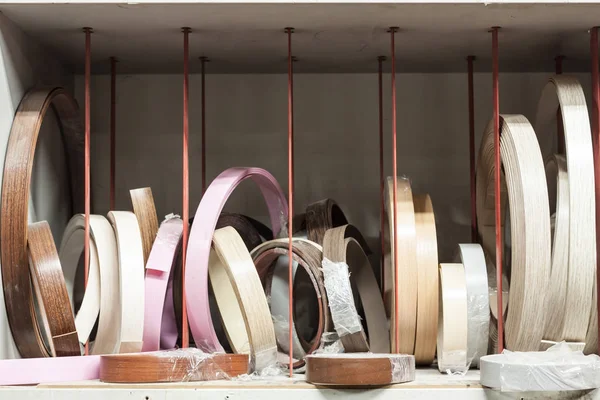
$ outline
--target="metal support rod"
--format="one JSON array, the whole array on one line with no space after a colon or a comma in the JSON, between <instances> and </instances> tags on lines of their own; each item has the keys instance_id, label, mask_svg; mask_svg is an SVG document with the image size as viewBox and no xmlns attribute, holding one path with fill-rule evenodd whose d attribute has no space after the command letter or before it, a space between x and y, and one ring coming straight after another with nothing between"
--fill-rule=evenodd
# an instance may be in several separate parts
<instances>
[{"instance_id":1,"label":"metal support rod","mask_svg":"<svg viewBox=\"0 0 600 400\"><path fill-rule=\"evenodd\" d=\"M562 115L559 107L556 113L557 123L557 154L565 154L565 148L564 133L562 119ZM556 75L561 75L563 72L562 63L565 57L562 55L558 55L555 59L555 71Z\"/></svg>"},{"instance_id":2,"label":"metal support rod","mask_svg":"<svg viewBox=\"0 0 600 400\"><path fill-rule=\"evenodd\" d=\"M202 194L204 194L206 190L206 122L205 105L206 101L205 92L205 67L207 62L209 62L208 57L203 56L200 57L201 65L201 98L202 102L201 109L201 116L202 120L201 131L201 142L202 152L201 156L202 184Z\"/></svg>"},{"instance_id":3,"label":"metal support rod","mask_svg":"<svg viewBox=\"0 0 600 400\"><path fill-rule=\"evenodd\" d=\"M590 45L592 64L592 133L595 180L595 199L596 233L597 271L596 270L597 290L600 290L600 234L599 236L600 228L600 94L599 71L598 46L598 27L594 27L591 31ZM598 340L598 352L600 355L600 323L597 331L599 331ZM597 294L597 306L600 310L600 296Z\"/></svg>"},{"instance_id":4,"label":"metal support rod","mask_svg":"<svg viewBox=\"0 0 600 400\"><path fill-rule=\"evenodd\" d=\"M90 92L91 70L91 38L92 28L86 27L83 30L85 34L85 57L84 100L84 214L84 288L87 288L90 258L90 210L91 206L90 193L90 154ZM89 355L89 345L86 341L83 354Z\"/></svg>"},{"instance_id":5,"label":"metal support rod","mask_svg":"<svg viewBox=\"0 0 600 400\"><path fill-rule=\"evenodd\" d=\"M467 57L468 69L468 101L469 123L469 146L470 178L471 222L471 243L477 243L477 218L476 213L475 162L475 142L474 119L474 95L473 72L473 62L476 58L472 55Z\"/></svg>"},{"instance_id":6,"label":"metal support rod","mask_svg":"<svg viewBox=\"0 0 600 400\"><path fill-rule=\"evenodd\" d=\"M384 263L384 255L385 251L384 238L385 215L384 190L385 179L384 174L383 136L383 85L382 78L383 70L382 65L386 58L385 56L378 56L378 106L379 128L379 163L380 185L380 240L381 246L380 269L381 292L383 297L385 290Z\"/></svg>"},{"instance_id":7,"label":"metal support rod","mask_svg":"<svg viewBox=\"0 0 600 400\"><path fill-rule=\"evenodd\" d=\"M189 89L189 34L192 30L188 27L182 27L183 37L183 48L184 52L183 57L183 152L182 156L183 162L183 199L182 210L183 218L182 261L182 347L185 348L189 347L189 337L187 315L186 293L185 286L186 260L189 231L189 162L188 149L189 127L188 111Z\"/></svg>"},{"instance_id":8,"label":"metal support rod","mask_svg":"<svg viewBox=\"0 0 600 400\"><path fill-rule=\"evenodd\" d=\"M392 101L392 153L393 185L393 225L394 249L393 253L394 283L394 305L395 317L394 321L399 321L399 295L398 291L399 285L398 260L397 214L397 123L396 100L396 70L395 47L395 33L400 29L397 27L390 27L389 32L391 36L391 79ZM399 353L399 331L396 327L394 340L395 346L395 351Z\"/></svg>"},{"instance_id":9,"label":"metal support rod","mask_svg":"<svg viewBox=\"0 0 600 400\"><path fill-rule=\"evenodd\" d=\"M293 134L293 70L292 43L291 36L295 29L288 26L285 30L288 41L288 202L289 206L288 211L288 233L289 243L288 248L289 262L288 266L289 308L289 376L293 377L293 331L294 327L293 320L293 271L292 256L293 252L292 241L293 228L292 224L293 218L293 188L294 184L293 179L294 175Z\"/></svg>"},{"instance_id":10,"label":"metal support rod","mask_svg":"<svg viewBox=\"0 0 600 400\"><path fill-rule=\"evenodd\" d=\"M501 193L500 189L501 183L500 137L499 114L499 82L498 78L499 74L498 61L498 33L499 27L492 27L491 31L492 35L492 65L493 87L493 116L494 132L495 186L494 190L495 196L495 223L496 245L496 262L497 298L497 310L503 310L502 304L502 271L503 267L502 260L502 249L501 202ZM504 347L504 323L502 311L499 311L498 326L498 353L501 353Z\"/></svg>"},{"instance_id":11,"label":"metal support rod","mask_svg":"<svg viewBox=\"0 0 600 400\"><path fill-rule=\"evenodd\" d=\"M110 112L110 210L115 210L115 183L116 163L115 159L116 155L116 63L117 61L115 57L110 57L111 72L110 101L111 105Z\"/></svg>"}]
</instances>

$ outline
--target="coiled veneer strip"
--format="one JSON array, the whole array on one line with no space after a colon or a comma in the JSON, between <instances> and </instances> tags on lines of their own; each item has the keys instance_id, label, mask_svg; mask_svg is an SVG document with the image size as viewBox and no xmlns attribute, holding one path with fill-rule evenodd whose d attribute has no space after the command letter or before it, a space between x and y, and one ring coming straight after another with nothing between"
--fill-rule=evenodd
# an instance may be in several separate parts
<instances>
[{"instance_id":1,"label":"coiled veneer strip","mask_svg":"<svg viewBox=\"0 0 600 400\"><path fill-rule=\"evenodd\" d=\"M440 372L463 372L467 367L468 326L467 301L467 291L465 277L465 272L463 264L455 264L440 264L439 272L440 276L440 297L441 305L439 311L439 326L437 342L437 356L438 368Z\"/></svg>"},{"instance_id":2,"label":"coiled veneer strip","mask_svg":"<svg viewBox=\"0 0 600 400\"><path fill-rule=\"evenodd\" d=\"M397 225L395 231L398 236L398 271L394 271L394 251L393 206L393 177L388 177L386 181L386 218L387 226L384 242L386 250L384 255L385 279L384 303L390 319L390 331L392 352L413 354L415 346L416 325L417 317L417 288L415 284L418 280L416 245L416 231L413 198L409 180L405 178L398 180L397 189ZM395 320L396 310L396 305L394 301L394 286L397 286L399 302L398 307L398 321ZM396 330L399 330L399 347L395 348Z\"/></svg>"},{"instance_id":3,"label":"coiled veneer strip","mask_svg":"<svg viewBox=\"0 0 600 400\"><path fill-rule=\"evenodd\" d=\"M122 354L101 356L99 377L103 382L118 383L151 383L201 381L230 379L248 373L248 355L242 354L208 354L194 348L181 349L134 354Z\"/></svg>"},{"instance_id":4,"label":"coiled veneer strip","mask_svg":"<svg viewBox=\"0 0 600 400\"><path fill-rule=\"evenodd\" d=\"M257 272L252 259L240 236L233 227L225 227L214 231L213 244L209 259L209 275L213 291L230 344L235 353L250 354L250 360L251 370L260 371L267 367L275 365L277 361L277 347L274 330L268 304Z\"/></svg>"},{"instance_id":5,"label":"coiled veneer strip","mask_svg":"<svg viewBox=\"0 0 600 400\"><path fill-rule=\"evenodd\" d=\"M388 353L390 348L389 335L384 306L372 267L358 239L363 237L353 225L347 225L327 230L323 239L323 265L324 281L334 325L346 353L371 351L375 353ZM358 314L354 305L354 298L352 294L352 286L350 280L354 283L364 310L369 336L368 340ZM331 269L326 267L325 259L329 260L334 263Z\"/></svg>"},{"instance_id":6,"label":"coiled veneer strip","mask_svg":"<svg viewBox=\"0 0 600 400\"><path fill-rule=\"evenodd\" d=\"M50 228L46 221L29 224L28 233L29 252L31 259L31 266L32 280L42 321L36 320L38 324L38 339L40 348L45 346L41 331L45 331L49 334L48 347L48 356L72 356L81 354L76 332L73 312L70 304L60 263Z\"/></svg>"},{"instance_id":7,"label":"coiled veneer strip","mask_svg":"<svg viewBox=\"0 0 600 400\"><path fill-rule=\"evenodd\" d=\"M382 386L391 384L408 382L415 379L415 359L413 355L392 354L355 353L325 354L307 355L307 362L306 381L318 385L365 386Z\"/></svg>"},{"instance_id":8,"label":"coiled veneer strip","mask_svg":"<svg viewBox=\"0 0 600 400\"><path fill-rule=\"evenodd\" d=\"M119 353L141 352L143 339L145 298L143 249L141 233L134 213L121 211L109 211L108 218L113 227L117 241L120 276L121 322L120 342Z\"/></svg>"},{"instance_id":9,"label":"coiled veneer strip","mask_svg":"<svg viewBox=\"0 0 600 400\"><path fill-rule=\"evenodd\" d=\"M417 364L426 365L431 365L435 356L437 340L439 296L439 265L437 249L437 241L435 220L432 203L429 195L417 195L413 196L414 203L416 238L417 266L417 314L414 356Z\"/></svg>"},{"instance_id":10,"label":"coiled veneer strip","mask_svg":"<svg viewBox=\"0 0 600 400\"><path fill-rule=\"evenodd\" d=\"M263 169L257 168L231 168L222 172L208 187L198 207L195 216L200 223L193 224L190 232L188 249L186 259L185 284L186 299L189 306L188 313L189 323L196 345L206 351L212 352L223 350L212 323L208 299L208 269L211 244L216 224L222 209L233 190L244 180L251 179L258 185L264 197L268 207L273 235L277 236L286 222L287 211L287 201L279 185L273 176Z\"/></svg>"},{"instance_id":11,"label":"coiled veneer strip","mask_svg":"<svg viewBox=\"0 0 600 400\"><path fill-rule=\"evenodd\" d=\"M144 252L144 263L146 263L150 254L151 250L159 228L158 223L158 219L154 202L151 188L147 187L146 188L142 188L130 190L130 194L134 212L137 218L141 233Z\"/></svg>"},{"instance_id":12,"label":"coiled veneer strip","mask_svg":"<svg viewBox=\"0 0 600 400\"><path fill-rule=\"evenodd\" d=\"M577 79L563 75L552 77L543 90L538 106L536 122L536 131L544 155L550 157L556 122L556 111L560 106L565 143L565 149L568 175L569 236L567 294L565 300L564 324L561 339L573 342L585 341L592 309L592 295L596 264L596 250L594 170L591 135L588 111L583 90Z\"/></svg>"},{"instance_id":13,"label":"coiled veneer strip","mask_svg":"<svg viewBox=\"0 0 600 400\"><path fill-rule=\"evenodd\" d=\"M83 211L83 129L81 123L78 108L73 98L62 87L52 89L34 90L27 93L18 107L12 126L6 152L2 188L2 202L0 214L0 232L2 239L0 243L2 278L8 319L16 345L22 357L39 357L44 355L45 351L37 342L34 320L32 313L30 279L27 249L28 236L27 231L29 200L33 162L39 132L46 113L52 108L60 121L63 141L71 178L72 213Z\"/></svg>"},{"instance_id":14,"label":"coiled veneer strip","mask_svg":"<svg viewBox=\"0 0 600 400\"><path fill-rule=\"evenodd\" d=\"M82 345L88 342L90 335L98 319L98 328L92 350L92 354L111 354L119 348L120 330L121 302L119 291L119 269L117 245L114 232L111 225L105 217L97 215L90 215L90 257L88 282L81 305L76 315L75 320L79 341ZM83 214L76 214L71 219L64 232L59 253L60 261L69 294L73 297L73 286L84 248L84 239L85 219Z\"/></svg>"}]
</instances>

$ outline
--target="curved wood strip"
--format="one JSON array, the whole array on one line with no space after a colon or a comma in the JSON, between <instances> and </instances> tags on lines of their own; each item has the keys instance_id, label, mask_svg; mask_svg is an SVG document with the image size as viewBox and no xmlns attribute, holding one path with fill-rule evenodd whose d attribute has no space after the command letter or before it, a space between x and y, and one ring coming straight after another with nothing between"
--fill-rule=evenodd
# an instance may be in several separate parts
<instances>
[{"instance_id":1,"label":"curved wood strip","mask_svg":"<svg viewBox=\"0 0 600 400\"><path fill-rule=\"evenodd\" d=\"M441 306L439 312L439 328L437 342L438 368L440 372L452 373L457 372L464 372L467 368L467 339L468 335L467 298L467 292L465 278L465 272L462 264L440 264L439 270L440 278L440 292Z\"/></svg>"},{"instance_id":2,"label":"curved wood strip","mask_svg":"<svg viewBox=\"0 0 600 400\"><path fill-rule=\"evenodd\" d=\"M323 266L325 278L325 284L334 325L346 352L360 352L371 351L375 353L388 353L390 348L389 335L385 310L376 279L371 265L358 239L363 237L358 230L350 224L341 227L330 229L326 232L323 241ZM360 317L355 309L350 280L354 283L362 304L369 334L368 343L365 331L360 321ZM342 263L342 269L339 273L335 273L330 281L333 286L328 285L328 275L325 263L325 258L335 263ZM336 320L344 322L349 317L356 324L357 332L349 332L345 326L337 326ZM342 296L336 302L341 305L338 318L334 313L332 304L333 300L332 294ZM347 291L341 291L339 287L344 287Z\"/></svg>"},{"instance_id":3,"label":"curved wood strip","mask_svg":"<svg viewBox=\"0 0 600 400\"><path fill-rule=\"evenodd\" d=\"M138 221L142 237L142 241L144 253L144 265L146 264L159 228L157 214L151 188L147 187L146 188L142 188L130 190L130 194L133 207L134 213Z\"/></svg>"},{"instance_id":4,"label":"curved wood strip","mask_svg":"<svg viewBox=\"0 0 600 400\"><path fill-rule=\"evenodd\" d=\"M60 263L50 228L46 221L29 224L28 233L28 242L31 261L30 265L33 284L42 321L41 326L36 319L39 329L48 332L49 356L72 356L81 355L73 313L67 291ZM45 347L43 338L38 335L38 343L41 348Z\"/></svg>"},{"instance_id":5,"label":"curved wood strip","mask_svg":"<svg viewBox=\"0 0 600 400\"><path fill-rule=\"evenodd\" d=\"M208 354L194 348L181 349L133 354L101 355L99 377L103 382L120 383L144 383L177 382L219 380L230 379L248 372L248 355L236 354Z\"/></svg>"},{"instance_id":6,"label":"curved wood strip","mask_svg":"<svg viewBox=\"0 0 600 400\"><path fill-rule=\"evenodd\" d=\"M432 203L429 195L414 195L413 199L414 203L416 236L417 268L417 312L415 346L414 355L417 364L426 365L431 365L435 356L437 342L439 295L439 265L437 247L437 241L435 220Z\"/></svg>"},{"instance_id":7,"label":"curved wood strip","mask_svg":"<svg viewBox=\"0 0 600 400\"><path fill-rule=\"evenodd\" d=\"M83 130L76 101L62 88L32 90L25 95L16 112L7 146L2 187L2 202L0 214L0 249L3 286L8 319L14 340L22 357L43 357L46 351L37 342L34 320L32 313L30 279L27 250L27 230L30 188L33 162L38 136L44 118L50 106L58 116L62 130L63 142L71 176L71 188L73 213L83 210L83 168Z\"/></svg>"},{"instance_id":8,"label":"curved wood strip","mask_svg":"<svg viewBox=\"0 0 600 400\"><path fill-rule=\"evenodd\" d=\"M340 353L338 354L316 354L307 356L307 362L306 381L318 385L365 386L382 386L397 383L409 382L415 379L415 356L402 354Z\"/></svg>"},{"instance_id":9,"label":"curved wood strip","mask_svg":"<svg viewBox=\"0 0 600 400\"><path fill-rule=\"evenodd\" d=\"M391 351L413 355L415 343L417 311L417 284L418 278L416 246L416 233L413 198L409 180L405 178L398 179L397 194L397 226L395 230L398 237L398 248L399 252L398 271L394 271L394 236L392 207L393 201L393 177L388 177L386 181L386 220L387 226L384 230L385 237L384 270L386 287L384 289L384 300L390 321ZM395 320L394 286L397 286L399 300L398 321ZM395 340L396 330L399 330L400 347L395 349Z\"/></svg>"}]
</instances>

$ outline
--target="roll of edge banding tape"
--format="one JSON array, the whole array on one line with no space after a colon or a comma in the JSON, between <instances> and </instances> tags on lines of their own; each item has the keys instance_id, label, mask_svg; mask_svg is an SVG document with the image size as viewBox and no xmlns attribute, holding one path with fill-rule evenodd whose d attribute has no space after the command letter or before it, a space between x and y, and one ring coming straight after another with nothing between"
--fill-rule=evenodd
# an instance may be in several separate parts
<instances>
[{"instance_id":1,"label":"roll of edge banding tape","mask_svg":"<svg viewBox=\"0 0 600 400\"><path fill-rule=\"evenodd\" d=\"M465 277L465 272L463 264L440 264L439 272L440 276L440 305L437 346L437 359L439 371L448 373L463 372L467 369L468 329L467 292Z\"/></svg>"},{"instance_id":2,"label":"roll of edge banding tape","mask_svg":"<svg viewBox=\"0 0 600 400\"><path fill-rule=\"evenodd\" d=\"M489 335L490 314L489 295L486 265L486 260L482 249L479 244L459 244L459 248L461 260L464 267L465 278L467 293L468 340L467 351L467 362L473 367L479 367L479 358L487 354Z\"/></svg>"},{"instance_id":3,"label":"roll of edge banding tape","mask_svg":"<svg viewBox=\"0 0 600 400\"><path fill-rule=\"evenodd\" d=\"M141 235L137 219L133 213L121 211L109 211L108 219L113 227L117 243L120 275L121 319L120 343L119 353L141 352L143 338L145 297L143 248Z\"/></svg>"},{"instance_id":4,"label":"roll of edge banding tape","mask_svg":"<svg viewBox=\"0 0 600 400\"><path fill-rule=\"evenodd\" d=\"M287 201L279 185L273 176L263 169L257 168L231 168L222 172L210 185L204 194L194 217L203 223L193 224L190 233L186 259L187 264L185 274L186 299L188 306L188 317L195 344L206 351L222 351L223 348L219 341L212 323L208 299L208 267L211 244L216 224L222 209L234 189L244 180L251 179L258 185L266 201L270 216L273 235L277 236L286 222L287 214Z\"/></svg>"},{"instance_id":5,"label":"roll of edge banding tape","mask_svg":"<svg viewBox=\"0 0 600 400\"><path fill-rule=\"evenodd\" d=\"M98 318L98 328L95 340L91 350L93 354L112 354L119 348L120 332L121 301L119 293L119 267L117 245L113 229L105 217L97 215L90 215L90 264L88 282L81 306L76 315L75 322L80 343L85 345ZM66 228L61 243L59 255L68 290L72 297L74 280L84 248L85 218L83 214L74 215Z\"/></svg>"},{"instance_id":6,"label":"roll of edge banding tape","mask_svg":"<svg viewBox=\"0 0 600 400\"><path fill-rule=\"evenodd\" d=\"M151 188L147 187L146 188L142 188L130 190L130 194L134 212L137 218L141 233L144 252L144 263L147 262L159 228L158 223L158 219L154 202Z\"/></svg>"}]
</instances>

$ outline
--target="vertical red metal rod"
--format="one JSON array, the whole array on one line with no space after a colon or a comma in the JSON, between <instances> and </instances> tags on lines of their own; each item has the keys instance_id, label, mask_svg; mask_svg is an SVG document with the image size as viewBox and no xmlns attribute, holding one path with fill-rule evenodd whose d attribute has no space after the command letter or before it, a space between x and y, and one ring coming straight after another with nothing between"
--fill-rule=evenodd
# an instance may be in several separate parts
<instances>
[{"instance_id":1,"label":"vertical red metal rod","mask_svg":"<svg viewBox=\"0 0 600 400\"><path fill-rule=\"evenodd\" d=\"M558 154L565 154L565 147L563 126L562 119L562 115L559 107L556 113L557 123L557 150ZM562 62L565 57L560 55L555 58L555 71L556 75L560 75L563 73Z\"/></svg>"},{"instance_id":2,"label":"vertical red metal rod","mask_svg":"<svg viewBox=\"0 0 600 400\"><path fill-rule=\"evenodd\" d=\"M85 35L85 55L84 100L84 211L85 215L84 220L84 288L87 288L89 270L90 244L90 209L91 205L90 196L90 128L90 92L91 70L91 37L92 29L88 27L83 28ZM89 346L87 341L84 348L84 354L89 355Z\"/></svg>"},{"instance_id":3,"label":"vertical red metal rod","mask_svg":"<svg viewBox=\"0 0 600 400\"><path fill-rule=\"evenodd\" d=\"M597 290L600 290L600 197L600 94L599 71L598 46L598 27L593 27L591 31L590 47L592 62L592 134L593 146L595 181L596 227L597 274L596 272L597 286ZM600 323L597 331L599 331L598 340L598 354L600 354ZM600 296L597 296L597 306L600 311Z\"/></svg>"},{"instance_id":4,"label":"vertical red metal rod","mask_svg":"<svg viewBox=\"0 0 600 400\"><path fill-rule=\"evenodd\" d=\"M182 347L186 349L189 345L189 337L187 315L186 293L185 286L186 258L189 232L189 166L188 149L189 127L188 113L189 83L189 38L190 28L184 27L182 30L184 38L183 47L184 47L183 68L183 152L182 156L183 160L183 206L182 204L183 224L182 257Z\"/></svg>"},{"instance_id":5,"label":"vertical red metal rod","mask_svg":"<svg viewBox=\"0 0 600 400\"><path fill-rule=\"evenodd\" d=\"M499 88L498 47L498 27L493 27L491 31L492 33L492 64L493 86L493 110L494 132L495 185L495 216L496 250L496 275L498 292L497 299L497 310L503 310L502 301L502 271L503 267L502 260L502 236L500 198L501 194L500 190L501 176L500 146L499 115ZM504 334L503 327L504 323L503 316L498 317L498 353L502 352L504 347Z\"/></svg>"},{"instance_id":6,"label":"vertical red metal rod","mask_svg":"<svg viewBox=\"0 0 600 400\"><path fill-rule=\"evenodd\" d=\"M467 56L468 68L468 99L469 121L469 150L470 172L470 188L471 210L471 243L477 243L477 227L476 204L475 179L475 148L474 115L474 95L473 72L473 61L475 60L475 56Z\"/></svg>"},{"instance_id":7,"label":"vertical red metal rod","mask_svg":"<svg viewBox=\"0 0 600 400\"><path fill-rule=\"evenodd\" d=\"M293 337L292 335L294 327L293 320L293 281L292 256L293 252L292 243L293 226L292 228L293 214L293 181L294 173L293 169L294 165L293 160L293 70L292 47L291 36L294 30L293 28L285 28L288 39L288 201L289 205L288 212L288 233L289 243L288 247L289 263L288 267L289 305L289 376L293 377Z\"/></svg>"},{"instance_id":8,"label":"vertical red metal rod","mask_svg":"<svg viewBox=\"0 0 600 400\"><path fill-rule=\"evenodd\" d=\"M200 57L201 63L201 101L202 99L201 111L202 122L201 129L201 140L202 152L201 156L202 182L202 192L204 195L206 188L206 143L205 102L205 65L208 60L208 57Z\"/></svg>"},{"instance_id":9,"label":"vertical red metal rod","mask_svg":"<svg viewBox=\"0 0 600 400\"><path fill-rule=\"evenodd\" d=\"M385 290L384 263L385 244L384 246L384 231L385 219L384 186L385 180L384 176L383 139L383 98L382 65L386 58L385 56L378 56L378 101L379 107L378 111L379 121L379 162L380 184L380 240L381 246L380 269L381 292L383 297Z\"/></svg>"},{"instance_id":10,"label":"vertical red metal rod","mask_svg":"<svg viewBox=\"0 0 600 400\"><path fill-rule=\"evenodd\" d=\"M115 164L116 138L115 140L116 132L116 57L110 57L111 67L111 92L110 96L111 100L110 117L110 210L115 210L115 170L116 172Z\"/></svg>"},{"instance_id":11,"label":"vertical red metal rod","mask_svg":"<svg viewBox=\"0 0 600 400\"><path fill-rule=\"evenodd\" d=\"M395 321L399 321L399 295L398 291L399 285L398 262L398 248L397 225L397 123L396 100L396 70L395 47L395 34L399 28L397 27L390 27L389 31L391 35L391 79L392 101L392 158L393 180L393 209L394 255L393 259L394 273L394 287ZM394 340L396 352L399 352L399 331L396 327Z\"/></svg>"}]
</instances>

